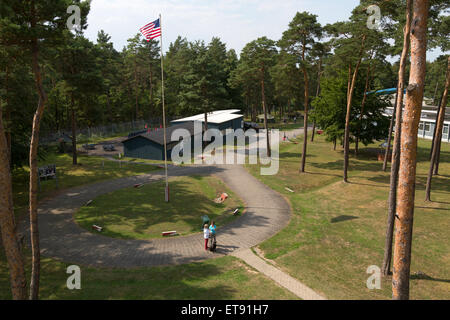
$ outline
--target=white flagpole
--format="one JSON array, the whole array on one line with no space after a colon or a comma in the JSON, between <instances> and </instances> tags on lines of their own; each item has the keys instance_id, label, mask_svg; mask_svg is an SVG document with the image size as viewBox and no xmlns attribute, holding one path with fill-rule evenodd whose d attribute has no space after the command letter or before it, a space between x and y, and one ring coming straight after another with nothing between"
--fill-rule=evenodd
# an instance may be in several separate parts
<instances>
[{"instance_id":1,"label":"white flagpole","mask_svg":"<svg viewBox=\"0 0 450 320\"><path fill-rule=\"evenodd\" d=\"M159 20L161 32L160 44L161 54L161 63L162 91L162 101L163 117L163 121L164 143L164 154L165 176L166 185L165 189L165 201L169 203L169 187L168 182L167 161L167 156L166 135L166 129L165 112L164 91L164 83L163 62L163 39L162 24L161 13L159 16Z\"/></svg>"}]
</instances>

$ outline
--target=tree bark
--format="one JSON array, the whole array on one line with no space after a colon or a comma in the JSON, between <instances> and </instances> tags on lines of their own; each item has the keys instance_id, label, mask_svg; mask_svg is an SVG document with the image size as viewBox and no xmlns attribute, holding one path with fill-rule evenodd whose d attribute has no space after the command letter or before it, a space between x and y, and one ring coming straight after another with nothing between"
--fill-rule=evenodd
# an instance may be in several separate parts
<instances>
[{"instance_id":1,"label":"tree bark","mask_svg":"<svg viewBox=\"0 0 450 320\"><path fill-rule=\"evenodd\" d=\"M264 70L262 67L261 73L262 71L261 87L262 101L264 116L264 125L266 133L266 137L267 153L268 157L271 157L271 151L270 147L269 134L267 120L266 102L265 95L265 91L264 74Z\"/></svg>"},{"instance_id":2,"label":"tree bark","mask_svg":"<svg viewBox=\"0 0 450 320\"><path fill-rule=\"evenodd\" d=\"M400 158L400 150L402 121L404 88L405 82L405 71L406 67L410 41L411 17L412 0L407 0L406 5L406 21L404 31L404 36L403 47L399 65L395 112L395 128L394 141L391 162L390 185L388 205L388 212L386 233L384 254L382 266L382 273L385 277L390 274L390 269L392 257L392 247L396 208L398 178Z\"/></svg>"},{"instance_id":3,"label":"tree bark","mask_svg":"<svg viewBox=\"0 0 450 320\"><path fill-rule=\"evenodd\" d=\"M316 92L316 98L318 97L320 90L320 83L321 73L322 58L320 58L319 63L318 80ZM311 137L311 142L315 141L314 140L316 124L315 119L313 122L313 125Z\"/></svg>"},{"instance_id":4,"label":"tree bark","mask_svg":"<svg viewBox=\"0 0 450 320\"><path fill-rule=\"evenodd\" d=\"M71 94L71 118L72 138L72 151L73 165L77 165L77 157L76 138L76 124L75 105L73 93L73 91Z\"/></svg>"},{"instance_id":5,"label":"tree bark","mask_svg":"<svg viewBox=\"0 0 450 320\"><path fill-rule=\"evenodd\" d=\"M9 69L10 68L6 67L5 77L6 103L5 115L6 123L5 131L6 135L7 147L7 153L10 165L12 165L11 142L12 141L11 134L11 108L9 104L9 85L8 87L9 79Z\"/></svg>"},{"instance_id":6,"label":"tree bark","mask_svg":"<svg viewBox=\"0 0 450 320\"><path fill-rule=\"evenodd\" d=\"M344 146L344 182L348 182L348 176L349 150L349 135L350 117L351 107L354 89L356 84L356 79L359 68L362 58L365 42L366 37L367 36L363 35L361 44L361 48L359 54L359 59L353 73L352 79L350 87L348 91L347 102L346 123L345 123Z\"/></svg>"},{"instance_id":7,"label":"tree bark","mask_svg":"<svg viewBox=\"0 0 450 320\"><path fill-rule=\"evenodd\" d=\"M430 167L427 179L426 190L426 196L425 201L431 201L431 186L434 167L437 165L437 159L440 147L440 143L442 139L442 135L445 116L445 110L447 102L448 90L450 82L450 56L448 62L445 87L443 96L441 102L440 107L440 111L436 123L436 129L435 138L436 140L433 146L431 159L430 162Z\"/></svg>"},{"instance_id":8,"label":"tree bark","mask_svg":"<svg viewBox=\"0 0 450 320\"><path fill-rule=\"evenodd\" d=\"M398 300L405 300L409 299L409 285L414 208L416 169L417 143L418 138L417 136L423 100L423 94L426 70L427 24L429 4L429 0L415 0L413 7L413 24L410 36L411 38L411 64L409 82L407 88L405 109L403 115L401 139L401 146L399 176L397 192L397 214L395 224L394 262L392 282L393 295L393 299Z\"/></svg>"},{"instance_id":9,"label":"tree bark","mask_svg":"<svg viewBox=\"0 0 450 320\"><path fill-rule=\"evenodd\" d=\"M308 114L309 92L309 81L305 63L305 58L306 44L304 43L303 42L302 61L303 61L302 70L304 78L304 140L302 153L302 157L301 168L300 172L305 172L306 157L307 149L307 143L308 121Z\"/></svg>"},{"instance_id":10,"label":"tree bark","mask_svg":"<svg viewBox=\"0 0 450 320\"><path fill-rule=\"evenodd\" d=\"M29 162L30 170L29 195L30 231L31 235L32 263L31 281L30 284L30 299L33 300L38 299L39 293L40 265L40 257L39 234L38 226L37 203L37 186L38 178L37 155L39 140L40 125L47 100L47 96L42 83L42 77L39 62L39 50L37 37L32 40L31 50L32 54L32 68L35 78L39 99L37 108L33 118L31 139L30 144ZM35 13L35 6L33 1L32 8L32 28L35 29L35 23L34 19Z\"/></svg>"},{"instance_id":11,"label":"tree bark","mask_svg":"<svg viewBox=\"0 0 450 320\"><path fill-rule=\"evenodd\" d=\"M442 140L441 138L438 142L437 140L438 145L437 150L437 154L435 163L434 172L433 174L435 175L439 175L439 166L440 160L441 144Z\"/></svg>"},{"instance_id":12,"label":"tree bark","mask_svg":"<svg viewBox=\"0 0 450 320\"><path fill-rule=\"evenodd\" d=\"M367 97L367 90L368 92L370 74L371 66L369 62L369 64L366 76L365 86L362 103L361 104L361 110L359 120L360 124L359 124L361 128L363 114L364 114L364 108ZM358 153L359 143L359 137L358 137L361 131L361 129L360 127L358 130L358 135L356 136L355 147L355 155L359 154Z\"/></svg>"},{"instance_id":13,"label":"tree bark","mask_svg":"<svg viewBox=\"0 0 450 320\"><path fill-rule=\"evenodd\" d=\"M387 145L385 150L385 154L383 164L382 170L385 172L387 168L387 164L391 143L393 128L394 121L396 117L395 118L397 108L397 104L399 96L398 93L398 85L397 87L397 91L396 95L395 100L393 111L390 122L389 131L387 139Z\"/></svg>"},{"instance_id":14,"label":"tree bark","mask_svg":"<svg viewBox=\"0 0 450 320\"><path fill-rule=\"evenodd\" d=\"M13 205L12 190L12 181L9 157L7 150L8 147L3 124L1 100L0 101L0 181L2 181L2 187L0 190L0 232L2 237L2 241L10 273L10 278L12 297L15 300L25 300L27 297L24 263L19 242L17 236Z\"/></svg>"}]
</instances>

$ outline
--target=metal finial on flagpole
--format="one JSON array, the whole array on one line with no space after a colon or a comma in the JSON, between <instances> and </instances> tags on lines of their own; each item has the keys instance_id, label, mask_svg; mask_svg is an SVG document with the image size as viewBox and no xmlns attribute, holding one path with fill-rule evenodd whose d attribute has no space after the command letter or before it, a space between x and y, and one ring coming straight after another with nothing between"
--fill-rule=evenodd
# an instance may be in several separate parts
<instances>
[{"instance_id":1,"label":"metal finial on flagpole","mask_svg":"<svg viewBox=\"0 0 450 320\"><path fill-rule=\"evenodd\" d=\"M161 69L162 89L161 87L162 94L162 98L163 120L163 125L164 147L164 156L165 176L165 180L166 184L165 189L165 201L168 202L169 200L169 187L168 182L167 161L167 156L166 135L166 129L165 112L164 91L164 82L163 61L163 40L162 23L161 14L159 15L159 19L161 34L160 40L161 58Z\"/></svg>"}]
</instances>

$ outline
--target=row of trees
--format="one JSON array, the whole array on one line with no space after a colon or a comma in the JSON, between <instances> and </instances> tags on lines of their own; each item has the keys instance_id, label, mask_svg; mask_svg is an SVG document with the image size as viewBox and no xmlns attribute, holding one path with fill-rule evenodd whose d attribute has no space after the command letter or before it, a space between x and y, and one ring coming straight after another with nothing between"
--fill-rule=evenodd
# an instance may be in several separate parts
<instances>
[{"instance_id":1,"label":"row of trees","mask_svg":"<svg viewBox=\"0 0 450 320\"><path fill-rule=\"evenodd\" d=\"M313 126L322 127L330 141L344 145L344 180L347 181L350 143L354 143L356 153L359 143L367 144L388 137L389 120L382 114L387 102L366 92L371 90L397 86L402 93L407 74L417 70L407 66L410 21L403 8L412 8L411 1L364 1L353 10L350 20L322 26L315 15L305 12L297 13L280 39L276 41L262 37L248 43L238 57L233 49L228 50L218 37L206 44L202 41L191 42L180 37L173 42L164 56L165 100L169 116L174 117L208 112L215 109L240 108L252 121L263 112L267 129L267 114L277 112L282 118L302 109L305 136L300 171L305 172L308 137L308 115L312 116ZM7 184L1 193L0 220L3 242L10 269L13 298L26 298L26 284L23 262L16 236L12 202L11 167L24 165L27 160L30 170L29 208L33 259L29 298L37 299L39 290L39 239L37 213L37 163L40 131L69 130L72 137L73 163L77 164L76 137L77 127L143 119L151 121L162 115L160 54L157 41L145 41L139 33L129 39L122 51L115 50L108 34L100 30L95 44L83 36L91 3L87 1L74 1L81 7L81 27L71 33L66 27L68 0L17 1L4 0L0 6L0 119L0 178ZM440 46L444 51L449 47L445 39L447 19L439 14L449 6L444 0L434 0L426 3L430 24L429 47ZM442 65L446 57L429 64L429 78L423 79L427 84L426 91L436 99L444 91ZM384 14L380 29L367 28L367 7L377 2ZM385 58L402 53L399 64L391 65ZM394 142L394 154L398 157L399 144ZM397 116L396 128L401 129L401 117ZM402 95L398 95L397 105L402 106ZM396 130L395 142L400 136L400 130ZM397 190L395 180L391 189Z\"/></svg>"}]
</instances>

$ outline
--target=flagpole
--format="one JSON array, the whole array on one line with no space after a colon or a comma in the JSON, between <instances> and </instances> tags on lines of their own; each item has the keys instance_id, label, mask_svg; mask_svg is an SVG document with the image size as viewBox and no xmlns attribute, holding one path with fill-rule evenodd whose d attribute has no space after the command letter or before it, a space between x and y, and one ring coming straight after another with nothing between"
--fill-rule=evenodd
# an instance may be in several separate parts
<instances>
[{"instance_id":1,"label":"flagpole","mask_svg":"<svg viewBox=\"0 0 450 320\"><path fill-rule=\"evenodd\" d=\"M166 184L165 191L165 201L169 203L169 187L168 182L167 161L167 156L166 135L166 129L165 112L164 91L164 82L163 61L163 40L162 23L161 14L159 15L159 19L161 34L160 42L161 56L161 68L162 90L162 102L163 116L163 120L164 152L164 156L165 176L165 180Z\"/></svg>"}]
</instances>

